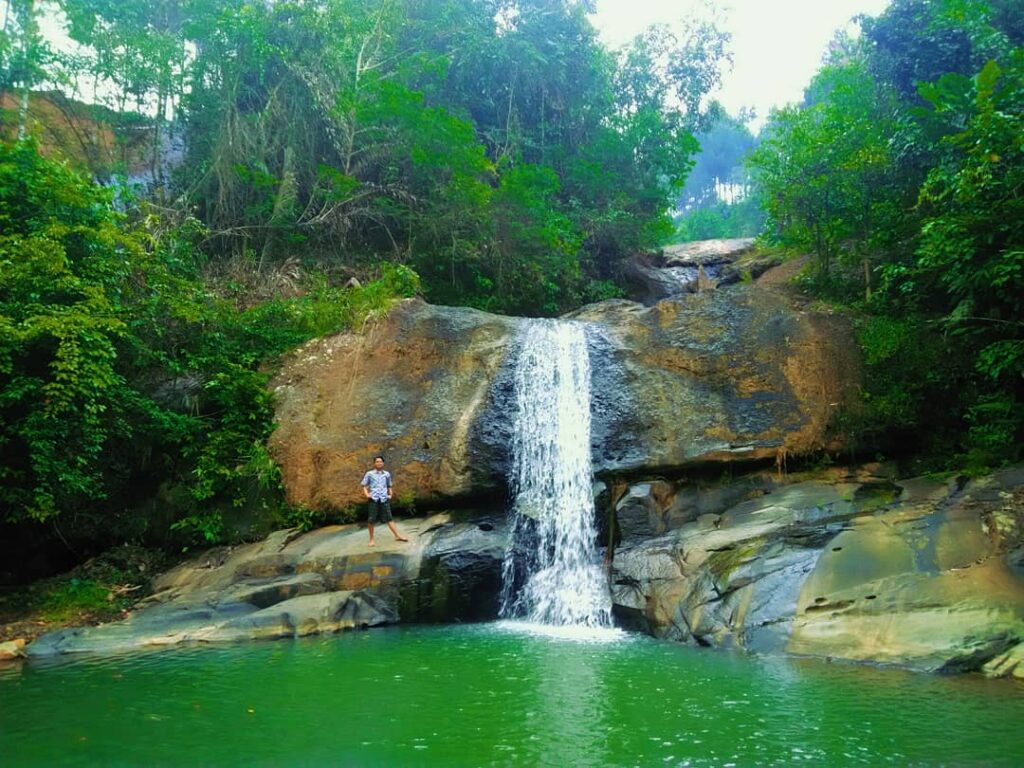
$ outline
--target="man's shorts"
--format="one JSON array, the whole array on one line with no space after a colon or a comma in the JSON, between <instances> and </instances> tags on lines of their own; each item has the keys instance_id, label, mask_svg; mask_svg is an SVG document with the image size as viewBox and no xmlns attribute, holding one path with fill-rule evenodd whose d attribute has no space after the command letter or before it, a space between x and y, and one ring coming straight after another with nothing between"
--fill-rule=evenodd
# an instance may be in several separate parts
<instances>
[{"instance_id":1,"label":"man's shorts","mask_svg":"<svg viewBox=\"0 0 1024 768\"><path fill-rule=\"evenodd\" d=\"M389 500L369 500L368 523L372 524L379 523L387 523L392 521L391 505Z\"/></svg>"}]
</instances>

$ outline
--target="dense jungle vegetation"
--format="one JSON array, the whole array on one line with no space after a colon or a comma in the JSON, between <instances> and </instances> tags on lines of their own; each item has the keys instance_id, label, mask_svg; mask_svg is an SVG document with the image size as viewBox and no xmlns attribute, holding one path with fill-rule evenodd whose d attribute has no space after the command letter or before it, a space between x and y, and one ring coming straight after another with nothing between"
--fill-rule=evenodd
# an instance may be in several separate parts
<instances>
[{"instance_id":1,"label":"dense jungle vegetation","mask_svg":"<svg viewBox=\"0 0 1024 768\"><path fill-rule=\"evenodd\" d=\"M920 456L919 469L960 468L976 471L1020 458L1024 421L1024 48L1024 3L1017 0L895 0L881 16L861 20L862 34L857 40L838 38L806 91L804 104L775 111L748 163L768 219L765 238L813 255L802 283L809 294L856 309L868 376L863 413L849 416L847 427L865 443Z\"/></svg>"},{"instance_id":2,"label":"dense jungle vegetation","mask_svg":"<svg viewBox=\"0 0 1024 768\"><path fill-rule=\"evenodd\" d=\"M266 381L277 357L308 339L358 324L407 294L504 313L551 315L624 292L627 259L671 240L762 233L764 241L813 256L801 286L812 296L856 311L869 375L864 410L838 425L869 445L928 456L928 467L988 467L1019 457L1022 426L1024 259L1024 8L1019 0L896 0L855 39L837 38L801 104L774 112L759 140L710 99L729 60L728 35L706 20L650 29L618 52L599 44L583 0L152 0L9 0L0 42L0 484L0 554L42 550L47 539L80 557L113 540L178 546L250 536L305 512L282 507L278 473L264 446L273 421ZM53 50L39 30L42 15L64 19L76 51ZM742 200L727 204L714 192L722 183L743 188ZM737 159L752 150L746 170L735 176ZM674 227L670 209L691 209ZM700 142L711 149L695 168Z\"/></svg>"}]
</instances>

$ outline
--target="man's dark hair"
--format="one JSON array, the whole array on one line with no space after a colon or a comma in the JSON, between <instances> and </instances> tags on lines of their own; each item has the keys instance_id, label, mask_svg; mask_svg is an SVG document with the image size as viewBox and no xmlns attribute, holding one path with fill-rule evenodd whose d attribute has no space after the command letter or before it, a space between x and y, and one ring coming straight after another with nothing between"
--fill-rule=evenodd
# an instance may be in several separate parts
<instances>
[{"instance_id":1,"label":"man's dark hair","mask_svg":"<svg viewBox=\"0 0 1024 768\"><path fill-rule=\"evenodd\" d=\"M373 459L374 463L377 459L382 459L380 460L384 461L384 457L381 455L377 455L373 457Z\"/></svg>"}]
</instances>

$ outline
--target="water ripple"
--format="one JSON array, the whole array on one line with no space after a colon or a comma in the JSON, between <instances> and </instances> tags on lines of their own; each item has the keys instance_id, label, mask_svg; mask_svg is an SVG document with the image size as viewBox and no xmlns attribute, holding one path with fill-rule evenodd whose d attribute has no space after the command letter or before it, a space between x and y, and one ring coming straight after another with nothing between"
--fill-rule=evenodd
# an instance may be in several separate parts
<instances>
[{"instance_id":1,"label":"water ripple","mask_svg":"<svg viewBox=\"0 0 1024 768\"><path fill-rule=\"evenodd\" d=\"M379 630L300 640L185 649L47 665L28 664L0 676L0 753L4 766L94 765L547 765L554 766L685 765L1019 765L1024 754L1024 688L975 678L935 678L890 670L703 651L620 633L592 633L570 638L513 621L487 625Z\"/></svg>"}]
</instances>

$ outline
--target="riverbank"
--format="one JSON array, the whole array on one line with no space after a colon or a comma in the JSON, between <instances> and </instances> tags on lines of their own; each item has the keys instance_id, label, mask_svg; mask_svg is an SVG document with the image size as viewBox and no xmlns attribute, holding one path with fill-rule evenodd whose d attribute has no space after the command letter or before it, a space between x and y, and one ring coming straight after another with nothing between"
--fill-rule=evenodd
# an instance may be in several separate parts
<instances>
[{"instance_id":1,"label":"riverbank","mask_svg":"<svg viewBox=\"0 0 1024 768\"><path fill-rule=\"evenodd\" d=\"M131 545L122 545L91 558L67 572L22 586L10 587L0 591L0 644L21 640L27 644L47 633L69 627L96 626L129 617L132 606L152 593L152 578L173 563L172 558L162 551Z\"/></svg>"},{"instance_id":2,"label":"riverbank","mask_svg":"<svg viewBox=\"0 0 1024 768\"><path fill-rule=\"evenodd\" d=\"M1024 677L1024 590L1021 585L1024 544L1024 466L977 478L889 478L880 464L783 475L772 469L723 479L641 477L598 490L597 517L613 523L615 547L609 559L613 613L620 625L688 645L873 664L946 674L978 672L990 677ZM284 529L259 542L204 552L153 579L153 595L138 604L125 620L49 633L25 648L30 659L48 659L76 654L114 656L132 650L314 635L387 625L486 621L498 616L503 558L509 544L508 518L498 510L464 510L399 521L408 543L382 538L369 549L364 525L327 526L305 533Z\"/></svg>"}]
</instances>

